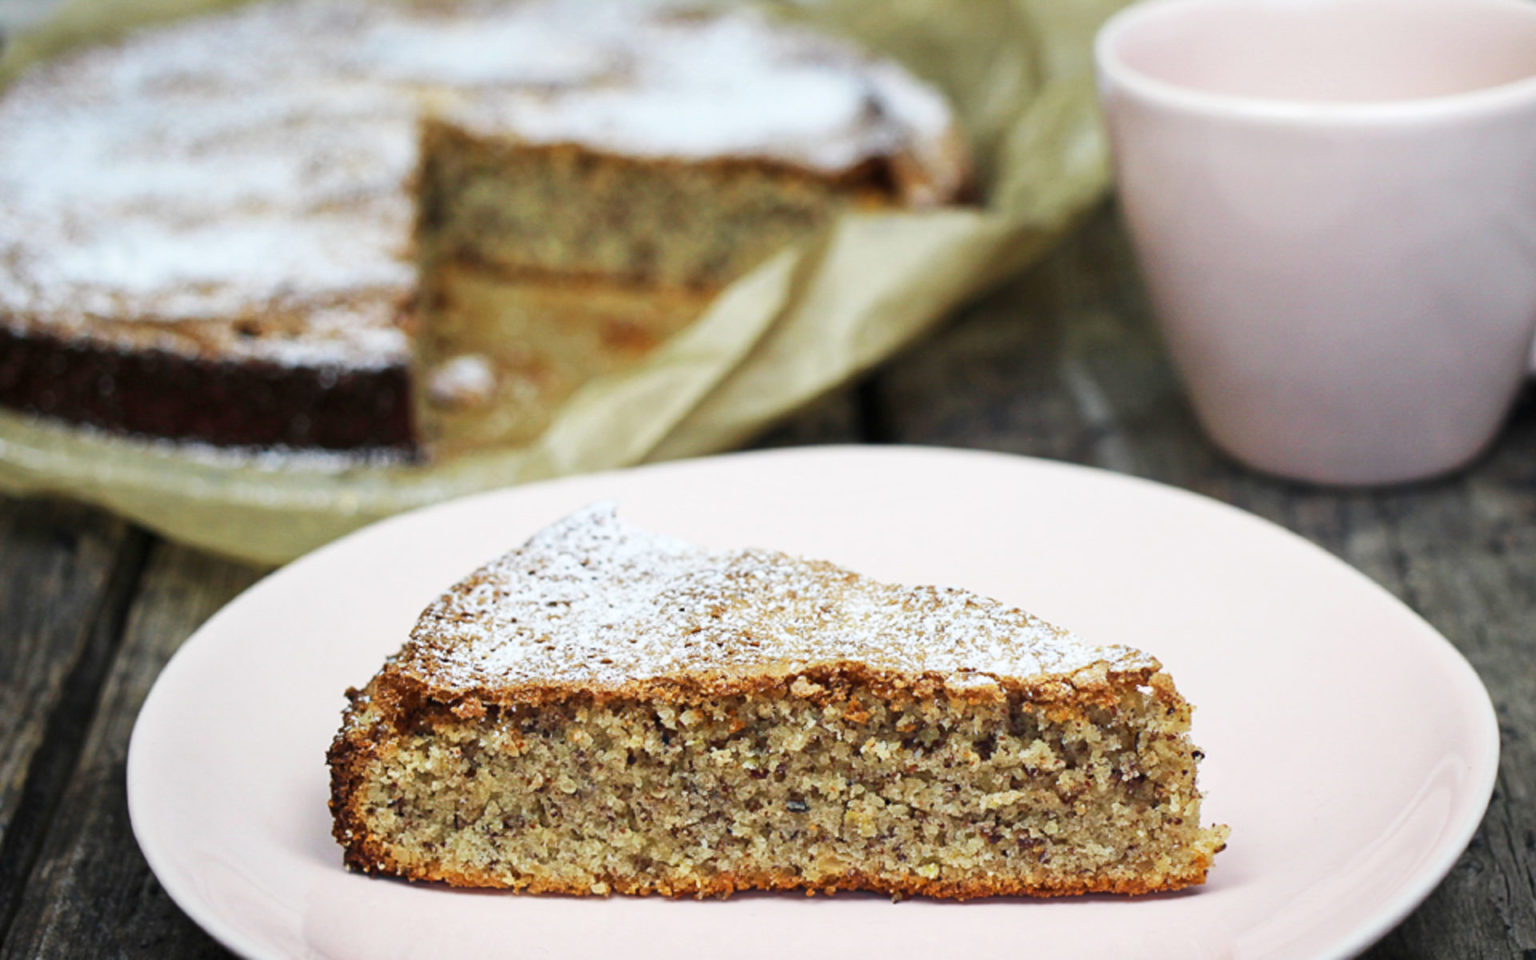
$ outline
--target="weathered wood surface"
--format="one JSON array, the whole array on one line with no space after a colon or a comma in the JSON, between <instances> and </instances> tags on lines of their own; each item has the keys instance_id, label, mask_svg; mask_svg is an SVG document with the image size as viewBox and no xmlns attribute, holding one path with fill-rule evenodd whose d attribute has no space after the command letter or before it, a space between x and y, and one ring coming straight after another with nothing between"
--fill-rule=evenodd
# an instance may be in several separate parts
<instances>
[{"instance_id":1,"label":"weathered wood surface","mask_svg":"<svg viewBox=\"0 0 1536 960\"><path fill-rule=\"evenodd\" d=\"M1465 652L1492 691L1504 735L1500 779L1488 816L1468 852L1429 900L1367 955L1375 960L1460 957L1536 960L1536 607L1536 395L1523 401L1496 447L1470 471L1456 479L1388 492L1342 493L1304 488L1256 476L1221 459L1198 433L1161 351L1112 211L1105 210L1048 262L971 308L864 384L834 396L766 435L761 446L830 442L912 442L1004 450L1092 464L1194 489L1265 516L1319 543L1383 584L1424 616ZM191 630L260 573L168 544L92 510L50 503L0 501L0 957L219 957L223 952L175 908L150 874L130 835L124 792L124 760L133 717L160 667Z\"/></svg>"},{"instance_id":2,"label":"weathered wood surface","mask_svg":"<svg viewBox=\"0 0 1536 960\"><path fill-rule=\"evenodd\" d=\"M114 653L102 661L110 665L96 695L97 710L73 762L73 776L49 806L50 816L39 832L40 853L19 896L19 907L0 949L0 957L136 956L174 958L224 954L223 950L185 916L156 883L133 838L128 818L124 770L132 724L160 669L193 630L259 576L254 569L207 557L177 545L157 542L143 568Z\"/></svg>"},{"instance_id":3,"label":"weathered wood surface","mask_svg":"<svg viewBox=\"0 0 1536 960\"><path fill-rule=\"evenodd\" d=\"M71 779L73 761L95 709L101 678L115 650L124 610L131 600L146 538L119 522L87 509L50 503L0 503L0 931L9 926L38 855L40 838L51 817L53 801Z\"/></svg>"}]
</instances>

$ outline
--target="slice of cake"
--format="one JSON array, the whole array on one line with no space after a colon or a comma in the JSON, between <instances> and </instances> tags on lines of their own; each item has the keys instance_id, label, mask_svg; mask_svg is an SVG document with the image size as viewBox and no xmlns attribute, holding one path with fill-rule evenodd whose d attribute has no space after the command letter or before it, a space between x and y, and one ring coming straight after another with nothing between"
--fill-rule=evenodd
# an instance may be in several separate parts
<instances>
[{"instance_id":1,"label":"slice of cake","mask_svg":"<svg viewBox=\"0 0 1536 960\"><path fill-rule=\"evenodd\" d=\"M528 441L582 382L634 363L700 314L714 293L768 256L851 209L918 207L952 201L966 174L951 111L933 88L847 44L746 11L694 14L676 4L622 0L281 0L156 27L34 67L0 93L0 407L111 431L224 446L383 450L405 457Z\"/></svg>"},{"instance_id":2,"label":"slice of cake","mask_svg":"<svg viewBox=\"0 0 1536 960\"><path fill-rule=\"evenodd\" d=\"M882 584L830 564L762 550L711 551L629 527L601 504L564 519L457 584L422 613L408 643L351 702L329 754L335 835L351 869L459 885L573 894L725 895L743 889L865 890L955 898L1165 891L1202 883L1227 829L1202 826L1188 707L1154 658L1127 647L1095 647L1028 614L961 590Z\"/></svg>"}]
</instances>

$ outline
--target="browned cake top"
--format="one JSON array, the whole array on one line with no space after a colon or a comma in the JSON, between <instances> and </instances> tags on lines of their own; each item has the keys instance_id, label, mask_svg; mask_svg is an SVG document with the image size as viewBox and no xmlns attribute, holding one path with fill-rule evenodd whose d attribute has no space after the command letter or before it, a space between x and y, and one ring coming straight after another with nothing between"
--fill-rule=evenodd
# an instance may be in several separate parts
<instances>
[{"instance_id":1,"label":"browned cake top","mask_svg":"<svg viewBox=\"0 0 1536 960\"><path fill-rule=\"evenodd\" d=\"M382 3L363 0L292 0L264 3L137 34L118 44L84 51L34 70L0 95L0 320L145 347L309 365L339 363L352 367L399 363L407 350L394 308L413 283L408 182L416 164L418 119L438 114L538 143L569 143L645 157L758 157L835 175L875 156L902 156L918 174L904 187L911 202L948 200L958 182L951 116L938 94L890 64L871 60L836 42L748 15L684 18L653 3L459 0Z\"/></svg>"},{"instance_id":2,"label":"browned cake top","mask_svg":"<svg viewBox=\"0 0 1536 960\"><path fill-rule=\"evenodd\" d=\"M1149 675L1159 668L1154 658L1124 646L1094 646L1027 613L963 590L883 584L828 563L762 550L711 551L635 528L617 519L612 505L599 504L564 519L462 581L423 613L406 647L386 669L443 695L467 694L506 703L538 698L552 688L616 693L651 681L701 678L730 684L754 677L791 675L828 665L855 664L862 670L906 676L925 675L952 689L978 691L1039 682L1085 670Z\"/></svg>"}]
</instances>

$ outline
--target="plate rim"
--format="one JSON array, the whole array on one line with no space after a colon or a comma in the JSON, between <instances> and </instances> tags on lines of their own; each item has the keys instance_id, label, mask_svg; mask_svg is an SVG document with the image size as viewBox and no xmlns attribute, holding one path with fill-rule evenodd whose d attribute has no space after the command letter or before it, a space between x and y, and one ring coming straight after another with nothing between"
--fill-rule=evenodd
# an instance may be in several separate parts
<instances>
[{"instance_id":1,"label":"plate rim","mask_svg":"<svg viewBox=\"0 0 1536 960\"><path fill-rule=\"evenodd\" d=\"M142 738L167 694L192 658L185 655L210 635L217 636L222 621L235 615L249 596L300 576L311 566L323 564L332 553L349 551L354 541L371 538L384 528L421 523L433 513L465 510L472 501L512 499L574 482L587 483L641 473L689 472L721 462L750 459L941 458L1008 463L1021 469L1076 474L1110 486L1127 485L1157 496L1171 495L1214 511L1300 547L1418 624L1425 648L1450 666L1456 685L1472 696L1462 702L1480 721L1479 753L1466 759L1473 774L1464 795L1475 802L1457 829L1446 831L1433 850L1395 897L1339 935L1335 948L1316 955L1317 960L1357 956L1402 922L1443 882L1484 821L1498 775L1501 747L1496 711L1487 688L1466 656L1443 634L1397 596L1346 561L1298 533L1247 510L1199 492L1138 476L1081 464L996 451L908 444L894 445L825 444L717 454L557 478L477 492L402 512L357 529L265 574L222 606L184 640L158 673L133 723L125 766L127 804L133 836L152 873L179 909L223 946L245 957L277 956L269 945L249 937L198 896L172 856L140 832L141 810L146 794L136 757L142 757Z\"/></svg>"}]
</instances>

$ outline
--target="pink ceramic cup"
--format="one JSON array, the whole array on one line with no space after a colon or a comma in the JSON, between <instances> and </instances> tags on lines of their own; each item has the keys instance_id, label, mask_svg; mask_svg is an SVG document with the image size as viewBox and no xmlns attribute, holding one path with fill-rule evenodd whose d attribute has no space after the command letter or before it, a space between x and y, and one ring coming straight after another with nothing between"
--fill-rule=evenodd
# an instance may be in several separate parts
<instances>
[{"instance_id":1,"label":"pink ceramic cup","mask_svg":"<svg viewBox=\"0 0 1536 960\"><path fill-rule=\"evenodd\" d=\"M1234 457L1265 472L1327 484L1379 484L1415 480L1451 471L1475 457L1495 435L1528 368L1536 322L1536 4L1525 0L1151 0L1122 11L1101 29L1096 48L1101 99L1111 137L1123 212L1167 343L1208 435Z\"/></svg>"}]
</instances>

